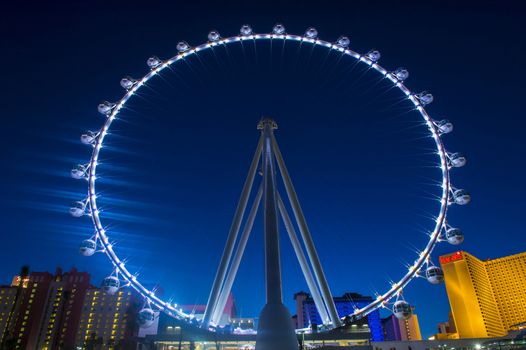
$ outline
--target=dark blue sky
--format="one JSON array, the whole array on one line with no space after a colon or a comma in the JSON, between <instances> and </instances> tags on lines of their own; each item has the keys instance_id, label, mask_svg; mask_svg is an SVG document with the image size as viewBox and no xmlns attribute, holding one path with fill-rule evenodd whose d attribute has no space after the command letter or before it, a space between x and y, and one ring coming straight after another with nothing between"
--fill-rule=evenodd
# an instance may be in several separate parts
<instances>
[{"instance_id":1,"label":"dark blue sky","mask_svg":"<svg viewBox=\"0 0 526 350\"><path fill-rule=\"evenodd\" d=\"M26 262L35 270L53 270L55 266L74 266L92 273L96 285L110 269L105 257L81 258L77 253L78 243L92 232L88 220L70 218L66 213L69 204L83 196L83 185L68 178L71 165L88 160L90 151L77 142L82 130L98 128L104 119L95 110L100 99L117 100L123 93L117 81L126 74L138 77L145 73L147 56L172 57L178 40L201 44L210 29L217 29L225 36L237 33L242 23L250 23L257 32L268 32L274 23L283 22L290 33L301 33L309 26L315 26L323 39L334 40L343 33L351 38L351 47L361 53L375 47L382 52L381 64L386 68L407 67L411 74L407 84L414 91L431 90L436 100L428 110L437 119L446 116L456 124L454 133L444 138L448 149L466 153L469 165L453 172L453 185L468 188L474 197L471 206L451 210L451 222L466 232L466 243L460 247L479 257L490 258L524 251L525 144L523 135L526 124L522 104L524 99L525 9L510 2L480 2L473 6L441 2L411 3L323 2L295 5L289 2L241 3L218 6L199 1L184 5L161 1L142 4L75 1L45 6L41 4L1 5L2 56L4 83L1 88L3 137L1 176L2 233L0 282L5 283ZM414 260L413 250L426 244L423 232L430 227L429 213L436 211L436 170L427 165L436 159L429 154L430 140L420 137L424 131L416 116L374 72L368 72L321 49L247 44L192 60L159 79L133 101L117 123L102 157L100 186L103 215L122 258L129 258L131 269L140 271L145 283L160 283L168 296L181 303L205 302L241 187L258 135L254 125L262 114L271 114L280 126L277 137L302 202L334 294L350 290L368 294L386 289L388 280L400 277L404 263ZM234 292L244 316L256 315L263 301L261 230L255 229ZM434 332L436 323L446 320L449 308L444 287L417 280L406 290L406 298L415 305L426 337ZM307 288L284 240L284 299L290 306L293 291ZM454 251L454 247L442 245L435 255Z\"/></svg>"}]
</instances>

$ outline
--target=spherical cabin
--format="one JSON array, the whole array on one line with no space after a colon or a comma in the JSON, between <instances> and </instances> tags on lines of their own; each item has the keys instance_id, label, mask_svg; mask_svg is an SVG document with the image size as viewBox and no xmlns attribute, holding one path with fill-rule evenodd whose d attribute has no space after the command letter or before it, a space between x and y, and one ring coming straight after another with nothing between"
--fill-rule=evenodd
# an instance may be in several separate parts
<instances>
[{"instance_id":1,"label":"spherical cabin","mask_svg":"<svg viewBox=\"0 0 526 350\"><path fill-rule=\"evenodd\" d=\"M218 31L210 31L208 35L208 39L210 42L214 42L219 40L220 39L220 35Z\"/></svg>"},{"instance_id":2,"label":"spherical cabin","mask_svg":"<svg viewBox=\"0 0 526 350\"><path fill-rule=\"evenodd\" d=\"M76 202L69 210L69 213L74 217L80 217L84 215L86 205L83 203L85 202L78 201L80 202Z\"/></svg>"},{"instance_id":3,"label":"spherical cabin","mask_svg":"<svg viewBox=\"0 0 526 350\"><path fill-rule=\"evenodd\" d=\"M121 87L125 89L126 90L130 90L137 82L137 80L130 77L131 76L127 76L123 78L122 78L120 82Z\"/></svg>"},{"instance_id":4,"label":"spherical cabin","mask_svg":"<svg viewBox=\"0 0 526 350\"><path fill-rule=\"evenodd\" d=\"M155 312L150 308L148 307L144 307L146 308L141 309L138 314L137 317L137 322L141 328L147 328L151 326L154 322L156 317Z\"/></svg>"},{"instance_id":5,"label":"spherical cabin","mask_svg":"<svg viewBox=\"0 0 526 350\"><path fill-rule=\"evenodd\" d=\"M423 92L422 92L417 95L416 96L422 105L427 105L433 102L434 98L432 94L425 91Z\"/></svg>"},{"instance_id":6,"label":"spherical cabin","mask_svg":"<svg viewBox=\"0 0 526 350\"><path fill-rule=\"evenodd\" d=\"M252 28L248 25L243 25L240 29L240 34L246 36L251 35L253 33Z\"/></svg>"},{"instance_id":7,"label":"spherical cabin","mask_svg":"<svg viewBox=\"0 0 526 350\"><path fill-rule=\"evenodd\" d=\"M470 195L466 190L460 189L455 191L454 190L453 196L454 202L459 205L464 205L468 204L471 200L471 196Z\"/></svg>"},{"instance_id":8,"label":"spherical cabin","mask_svg":"<svg viewBox=\"0 0 526 350\"><path fill-rule=\"evenodd\" d=\"M102 101L98 106L97 108L99 113L104 114L102 115L107 115L111 114L112 111L115 106L115 104L107 101Z\"/></svg>"},{"instance_id":9,"label":"spherical cabin","mask_svg":"<svg viewBox=\"0 0 526 350\"><path fill-rule=\"evenodd\" d=\"M406 80L409 77L409 73L407 69L403 68L398 68L398 69L393 72L393 73L397 80L402 81Z\"/></svg>"},{"instance_id":10,"label":"spherical cabin","mask_svg":"<svg viewBox=\"0 0 526 350\"><path fill-rule=\"evenodd\" d=\"M149 58L148 57L147 64L150 69L154 69L161 65L162 61L156 56L153 56Z\"/></svg>"},{"instance_id":11,"label":"spherical cabin","mask_svg":"<svg viewBox=\"0 0 526 350\"><path fill-rule=\"evenodd\" d=\"M285 27L281 24L276 24L273 28L273 33L276 34L280 35L285 33Z\"/></svg>"},{"instance_id":12,"label":"spherical cabin","mask_svg":"<svg viewBox=\"0 0 526 350\"><path fill-rule=\"evenodd\" d=\"M181 41L177 43L176 47L177 51L181 53L184 52L188 51L190 49L190 45L186 42L185 41Z\"/></svg>"},{"instance_id":13,"label":"spherical cabin","mask_svg":"<svg viewBox=\"0 0 526 350\"><path fill-rule=\"evenodd\" d=\"M437 122L436 121L436 125L439 130L442 134L446 134L452 132L453 130L453 124L448 120L445 119Z\"/></svg>"},{"instance_id":14,"label":"spherical cabin","mask_svg":"<svg viewBox=\"0 0 526 350\"><path fill-rule=\"evenodd\" d=\"M348 37L344 36L340 36L337 41L337 45L343 48L347 48L350 44L350 39Z\"/></svg>"},{"instance_id":15,"label":"spherical cabin","mask_svg":"<svg viewBox=\"0 0 526 350\"><path fill-rule=\"evenodd\" d=\"M393 313L398 319L405 320L409 319L412 315L412 308L410 304L403 300L399 300L394 303L393 308Z\"/></svg>"},{"instance_id":16,"label":"spherical cabin","mask_svg":"<svg viewBox=\"0 0 526 350\"><path fill-rule=\"evenodd\" d=\"M81 179L85 177L86 173L86 167L82 165L76 165L71 171L71 177L75 179Z\"/></svg>"},{"instance_id":17,"label":"spherical cabin","mask_svg":"<svg viewBox=\"0 0 526 350\"><path fill-rule=\"evenodd\" d=\"M317 38L318 34L318 32L315 28L311 27L306 30L305 35L308 38L313 39Z\"/></svg>"},{"instance_id":18,"label":"spherical cabin","mask_svg":"<svg viewBox=\"0 0 526 350\"><path fill-rule=\"evenodd\" d=\"M80 139L83 144L90 145L94 143L98 135L96 132L90 131L86 131L86 132L82 134Z\"/></svg>"},{"instance_id":19,"label":"spherical cabin","mask_svg":"<svg viewBox=\"0 0 526 350\"><path fill-rule=\"evenodd\" d=\"M114 276L109 276L105 278L104 278L101 285L102 290L106 293L110 295L113 295L117 293L120 287L120 282L118 278Z\"/></svg>"},{"instance_id":20,"label":"spherical cabin","mask_svg":"<svg viewBox=\"0 0 526 350\"><path fill-rule=\"evenodd\" d=\"M463 154L459 153L454 153L449 156L450 165L454 167L462 167L466 164L467 160L465 156Z\"/></svg>"},{"instance_id":21,"label":"spherical cabin","mask_svg":"<svg viewBox=\"0 0 526 350\"><path fill-rule=\"evenodd\" d=\"M461 244L464 240L464 235L462 231L460 229L456 228L450 228L446 230L446 238L449 243L453 245L457 245Z\"/></svg>"},{"instance_id":22,"label":"spherical cabin","mask_svg":"<svg viewBox=\"0 0 526 350\"><path fill-rule=\"evenodd\" d=\"M381 55L379 51L375 50L370 50L366 55L366 57L370 59L371 61L376 62L380 59Z\"/></svg>"},{"instance_id":23,"label":"spherical cabin","mask_svg":"<svg viewBox=\"0 0 526 350\"><path fill-rule=\"evenodd\" d=\"M91 256L95 253L96 249L96 242L92 239L87 239L81 242L79 249L79 253L83 256Z\"/></svg>"},{"instance_id":24,"label":"spherical cabin","mask_svg":"<svg viewBox=\"0 0 526 350\"><path fill-rule=\"evenodd\" d=\"M444 281L444 274L441 268L436 266L429 266L426 270L426 279L432 284L439 284Z\"/></svg>"}]
</instances>

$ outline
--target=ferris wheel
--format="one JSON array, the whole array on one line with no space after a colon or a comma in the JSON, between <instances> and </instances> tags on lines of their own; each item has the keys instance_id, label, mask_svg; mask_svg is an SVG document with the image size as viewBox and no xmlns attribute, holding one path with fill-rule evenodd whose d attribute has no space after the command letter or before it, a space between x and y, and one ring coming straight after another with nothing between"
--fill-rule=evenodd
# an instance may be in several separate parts
<instances>
[{"instance_id":1,"label":"ferris wheel","mask_svg":"<svg viewBox=\"0 0 526 350\"><path fill-rule=\"evenodd\" d=\"M149 72L138 80L128 76L121 79L120 84L125 91L124 97L114 103L103 101L98 106L98 111L107 118L98 131L87 131L81 135L81 142L93 148L89 162L75 166L70 173L73 178L87 181L87 196L70 207L70 214L75 217L89 216L95 228L95 233L80 244L80 255L88 256L103 252L113 265L112 273L102 281L102 289L109 294L115 294L120 288L132 287L144 298L144 306L139 313L138 322L143 327L149 327L160 312L206 329L215 330L219 328L219 319L232 285L260 203L264 196L263 185L258 189L235 253L234 246L237 240L258 166L268 151L275 160L285 185L287 197L290 202L302 242L298 238L292 221L279 194L275 200L276 212L280 213L292 243L316 306L326 329L335 328L355 321L380 308L390 308L396 317L407 320L412 314L412 306L403 298L402 291L415 277L423 277L433 284L438 284L444 281L443 271L432 262L431 254L438 243L444 241L454 245L462 243L464 239L463 231L448 224L446 216L449 206L469 204L471 197L468 192L452 185L450 179L450 170L466 165L466 159L463 154L446 151L442 138L453 130L453 124L447 120L434 120L424 108L433 101L433 95L428 92L414 93L404 84L410 73L404 68L389 70L379 65L380 52L374 49L362 55L350 49L350 39L342 35L334 43L320 39L315 28L308 28L303 35L288 34L283 25L277 23L269 34L255 34L249 25L243 25L238 35L223 38L218 31L211 31L205 43L195 47L181 40L176 47L178 53L166 61L152 55L147 61ZM273 132L278 126L272 119L262 119L258 126L262 133L241 196L203 318L199 320L192 314L187 314L173 302L164 300L143 285L135 273L129 270L114 248L99 214L96 186L98 161L107 135L122 109L126 107L129 100L141 90L149 80L190 56L219 47L225 47L249 41L288 41L321 47L328 51L334 51L353 58L356 62L374 70L396 88L412 103L426 125L428 136L432 137L437 157L436 165L441 171L439 210L435 214L434 227L429 234L429 239L407 271L397 282L392 282L388 290L380 294L367 306L355 309L352 313L342 318L338 315L309 230L296 193ZM305 245L306 257L301 244Z\"/></svg>"}]
</instances>

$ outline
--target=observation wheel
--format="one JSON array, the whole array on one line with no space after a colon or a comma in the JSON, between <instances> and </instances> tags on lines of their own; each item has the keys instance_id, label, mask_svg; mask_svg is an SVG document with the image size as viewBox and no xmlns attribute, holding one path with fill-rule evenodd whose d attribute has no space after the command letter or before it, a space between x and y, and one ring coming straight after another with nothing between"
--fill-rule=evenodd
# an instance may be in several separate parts
<instances>
[{"instance_id":1,"label":"observation wheel","mask_svg":"<svg viewBox=\"0 0 526 350\"><path fill-rule=\"evenodd\" d=\"M435 120L424 108L433 101L433 95L426 91L417 93L413 92L404 84L410 73L404 68L389 70L378 64L381 56L379 51L372 50L362 55L350 49L350 39L342 35L334 43L320 39L315 28L308 28L303 35L288 34L282 24L276 24L270 33L256 34L249 25L243 25L238 35L223 38L217 31L211 31L206 42L197 46L192 46L182 40L176 46L178 54L166 60L153 56L146 61L149 72L139 79L126 76L119 82L126 93L116 102L103 101L98 106L98 111L107 118L99 130L85 132L81 137L81 142L93 148L89 162L75 166L71 172L73 178L87 181L87 196L70 208L70 214L75 217L90 216L95 230L94 234L81 243L80 255L91 256L99 252L107 256L113 267L111 274L103 280L102 287L107 294L115 294L120 288L129 287L137 291L144 299L144 306L139 313L139 324L148 328L154 321L160 311L173 317L212 331L218 330L218 310L222 310L235 276L235 271L227 271L230 264L239 265L238 254L233 255L233 242L230 248L228 242L216 276L204 317L198 321L193 314L186 313L174 303L157 296L154 290L145 287L134 272L128 269L124 260L119 257L102 222L98 205L96 186L98 161L106 138L112 125L131 98L143 89L149 80L192 56L204 51L250 41L295 42L319 47L353 58L357 64L364 65L378 73L412 103L426 125L429 137L433 140L437 157L436 165L441 171L439 210L435 214L434 227L429 234L429 239L405 274L365 307L357 308L350 314L342 317L337 314L327 283L293 186L272 130L278 127L271 119L263 119L258 126L263 135L256 151L229 237L235 240L240 229L240 221L248 203L244 193L251 188L258 164L265 152L265 140L268 141L268 149L276 160L287 189L287 195L292 205L303 243L307 246L308 256L296 251L305 276L319 312L324 322L323 329L330 329L350 323L362 318L378 308L389 307L398 318L407 319L412 315L411 305L403 299L402 291L415 277L424 277L432 284L443 282L444 276L442 269L432 263L431 255L436 245L443 240L455 245L462 243L465 238L461 230L449 225L446 217L449 206L469 204L471 198L469 193L452 185L450 179L450 170L466 165L465 155L446 151L442 138L453 130L453 124L447 120ZM280 197L275 202L293 243L301 244L298 240ZM256 210L263 195L261 188L248 218Z\"/></svg>"}]
</instances>

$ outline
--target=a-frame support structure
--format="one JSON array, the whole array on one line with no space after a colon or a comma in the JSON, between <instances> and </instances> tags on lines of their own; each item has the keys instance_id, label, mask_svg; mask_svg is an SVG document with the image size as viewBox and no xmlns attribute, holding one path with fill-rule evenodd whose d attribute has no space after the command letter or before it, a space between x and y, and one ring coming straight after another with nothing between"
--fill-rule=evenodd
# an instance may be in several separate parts
<instances>
[{"instance_id":1,"label":"a-frame support structure","mask_svg":"<svg viewBox=\"0 0 526 350\"><path fill-rule=\"evenodd\" d=\"M277 125L271 118L263 118L258 125L261 136L246 179L209 297L201 327L208 328L210 324L218 324L234 281L261 202L263 202L266 292L266 304L260 315L256 346L256 350L288 350L297 349L298 345L289 312L282 302L281 270L278 223L279 217L282 219L317 309L325 325L337 328L341 323L324 273L296 193L274 135ZM238 236L259 165L264 179L257 192L238 241ZM304 248L296 232L295 226L278 191L276 177L276 165L279 170Z\"/></svg>"}]
</instances>

